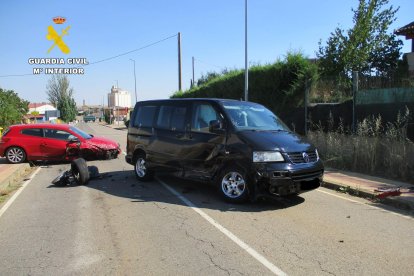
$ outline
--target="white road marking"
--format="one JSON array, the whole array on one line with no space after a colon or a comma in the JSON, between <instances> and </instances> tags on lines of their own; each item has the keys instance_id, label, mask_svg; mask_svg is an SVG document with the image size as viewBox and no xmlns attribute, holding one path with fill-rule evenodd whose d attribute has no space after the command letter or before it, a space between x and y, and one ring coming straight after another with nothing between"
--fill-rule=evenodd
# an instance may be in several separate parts
<instances>
[{"instance_id":1,"label":"white road marking","mask_svg":"<svg viewBox=\"0 0 414 276\"><path fill-rule=\"evenodd\" d=\"M406 215L404 215L390 211L387 210L382 208L370 205L366 203L355 200L338 195L325 191L318 189L316 191L333 196L341 199L355 203L366 206L373 209L379 210L385 212L401 217L412 220L414 220L414 218Z\"/></svg>"},{"instance_id":2,"label":"white road marking","mask_svg":"<svg viewBox=\"0 0 414 276\"><path fill-rule=\"evenodd\" d=\"M155 179L164 186L168 190L201 216L203 218L206 220L234 242L243 249L249 254L266 267L272 272L277 275L288 275L268 260L262 255L256 251L220 224L196 206L189 200L171 187L158 178Z\"/></svg>"},{"instance_id":3,"label":"white road marking","mask_svg":"<svg viewBox=\"0 0 414 276\"><path fill-rule=\"evenodd\" d=\"M13 195L5 204L0 210L0 218L12 204L20 194L31 181L37 174L40 170L42 168L38 167L36 171L31 175L30 179L29 179L22 184L22 185Z\"/></svg>"}]
</instances>

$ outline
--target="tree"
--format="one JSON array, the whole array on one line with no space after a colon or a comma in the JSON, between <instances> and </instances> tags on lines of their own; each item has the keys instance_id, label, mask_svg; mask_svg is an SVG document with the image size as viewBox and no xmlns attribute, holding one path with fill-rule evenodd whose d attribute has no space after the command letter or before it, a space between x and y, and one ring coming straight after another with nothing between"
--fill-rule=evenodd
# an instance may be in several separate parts
<instances>
[{"instance_id":1,"label":"tree","mask_svg":"<svg viewBox=\"0 0 414 276\"><path fill-rule=\"evenodd\" d=\"M389 0L359 0L359 5L356 10L352 9L354 14L353 18L354 26L350 29L346 31L338 27L331 34L327 41L326 46L322 46L322 42L319 42L319 49L317 53L321 74L327 76L342 76L349 77L353 71L358 71L366 75L370 75L387 76L393 73L397 67L398 60L401 54L402 43L393 32L387 32L390 26L396 19L396 14L399 8L395 9L392 5L387 7Z\"/></svg>"},{"instance_id":2,"label":"tree","mask_svg":"<svg viewBox=\"0 0 414 276\"><path fill-rule=\"evenodd\" d=\"M0 127L6 127L13 124L20 123L22 120L24 115L28 113L29 107L28 109L29 102L22 99L12 90L4 90L0 88Z\"/></svg>"},{"instance_id":3,"label":"tree","mask_svg":"<svg viewBox=\"0 0 414 276\"><path fill-rule=\"evenodd\" d=\"M197 81L197 86L200 86L209 82L212 80L217 78L220 77L220 74L215 72L209 72L205 75L202 75Z\"/></svg>"},{"instance_id":4,"label":"tree","mask_svg":"<svg viewBox=\"0 0 414 276\"><path fill-rule=\"evenodd\" d=\"M76 104L73 98L65 97L58 102L57 109L61 111L61 119L66 122L68 122L72 121L76 119L77 111Z\"/></svg>"},{"instance_id":5,"label":"tree","mask_svg":"<svg viewBox=\"0 0 414 276\"><path fill-rule=\"evenodd\" d=\"M54 107L55 106L61 113L61 119L66 122L69 122L75 120L77 112L76 104L73 95L73 88L70 88L70 84L68 78L64 75L53 75L49 81L47 87L47 91L48 99Z\"/></svg>"}]
</instances>

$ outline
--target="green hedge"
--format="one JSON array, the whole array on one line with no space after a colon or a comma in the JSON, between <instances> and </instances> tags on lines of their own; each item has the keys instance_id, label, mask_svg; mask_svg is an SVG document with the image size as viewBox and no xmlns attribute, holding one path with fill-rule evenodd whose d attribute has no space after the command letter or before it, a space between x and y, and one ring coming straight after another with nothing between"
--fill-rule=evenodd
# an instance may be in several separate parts
<instances>
[{"instance_id":1,"label":"green hedge","mask_svg":"<svg viewBox=\"0 0 414 276\"><path fill-rule=\"evenodd\" d=\"M288 53L284 60L279 60L273 64L258 66L252 66L249 70L249 101L261 103L277 113L283 113L287 112L292 108L298 107L303 105L304 95L306 80L310 83L314 82L317 78L317 65L311 62L299 53ZM235 70L221 74L200 86L197 86L184 92L179 91L170 97L175 98L217 98L240 99L244 99L244 70Z\"/></svg>"}]
</instances>

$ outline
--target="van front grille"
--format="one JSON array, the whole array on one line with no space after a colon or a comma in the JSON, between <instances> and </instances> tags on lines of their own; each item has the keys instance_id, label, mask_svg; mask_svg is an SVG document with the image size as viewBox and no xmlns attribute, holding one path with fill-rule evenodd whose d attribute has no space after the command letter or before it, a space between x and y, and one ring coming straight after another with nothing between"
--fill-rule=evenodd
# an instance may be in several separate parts
<instances>
[{"instance_id":1,"label":"van front grille","mask_svg":"<svg viewBox=\"0 0 414 276\"><path fill-rule=\"evenodd\" d=\"M297 152L287 153L288 156L290 160L293 164L308 163L310 163L318 161L318 156L316 152L317 151L308 151L304 152Z\"/></svg>"}]
</instances>

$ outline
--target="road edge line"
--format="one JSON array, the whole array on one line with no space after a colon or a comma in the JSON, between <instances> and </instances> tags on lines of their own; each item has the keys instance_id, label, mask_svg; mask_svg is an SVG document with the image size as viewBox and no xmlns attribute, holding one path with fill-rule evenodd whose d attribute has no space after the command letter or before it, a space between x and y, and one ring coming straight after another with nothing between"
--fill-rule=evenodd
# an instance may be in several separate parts
<instances>
[{"instance_id":1,"label":"road edge line","mask_svg":"<svg viewBox=\"0 0 414 276\"><path fill-rule=\"evenodd\" d=\"M31 181L37 174L40 171L41 167L38 167L36 171L31 175L29 179L25 181L22 185L13 195L3 206L0 210L0 219L2 216L12 204L20 194Z\"/></svg>"},{"instance_id":2,"label":"road edge line","mask_svg":"<svg viewBox=\"0 0 414 276\"><path fill-rule=\"evenodd\" d=\"M250 255L262 264L272 272L277 275L283 276L288 275L275 265L268 260L262 255L248 245L230 231L224 227L211 217L199 208L189 200L167 184L158 178L155 179L173 194L179 198L179 199L196 212L203 218L225 235L229 238L240 247L243 249Z\"/></svg>"}]
</instances>

